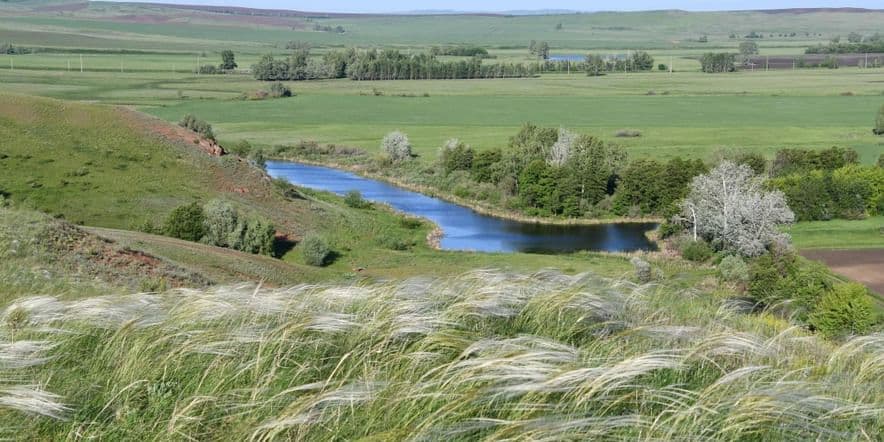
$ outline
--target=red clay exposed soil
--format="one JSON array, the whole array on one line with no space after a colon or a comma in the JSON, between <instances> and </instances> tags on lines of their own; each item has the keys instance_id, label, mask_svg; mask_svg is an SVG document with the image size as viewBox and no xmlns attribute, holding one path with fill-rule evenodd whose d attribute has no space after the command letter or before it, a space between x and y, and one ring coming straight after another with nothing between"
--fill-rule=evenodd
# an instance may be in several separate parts
<instances>
[{"instance_id":1,"label":"red clay exposed soil","mask_svg":"<svg viewBox=\"0 0 884 442\"><path fill-rule=\"evenodd\" d=\"M827 265L835 272L856 281L867 285L870 289L879 294L884 295L884 249L870 249L866 250L811 250L800 252L805 257L812 260L821 261Z\"/></svg>"},{"instance_id":2,"label":"red clay exposed soil","mask_svg":"<svg viewBox=\"0 0 884 442\"><path fill-rule=\"evenodd\" d=\"M162 120L150 117L127 108L120 108L125 118L140 129L160 136L167 141L174 143L180 143L189 144L212 156L220 157L226 154L223 148L214 141L201 136L201 135L183 127L171 124Z\"/></svg>"},{"instance_id":3,"label":"red clay exposed soil","mask_svg":"<svg viewBox=\"0 0 884 442\"><path fill-rule=\"evenodd\" d=\"M120 246L114 242L94 235L80 228L62 221L52 221L42 236L41 241L61 265L79 275L98 279L134 289L139 289L142 281L149 280L157 281L162 279L168 287L189 287L210 285L210 281L200 275L190 272L145 253Z\"/></svg>"}]
</instances>

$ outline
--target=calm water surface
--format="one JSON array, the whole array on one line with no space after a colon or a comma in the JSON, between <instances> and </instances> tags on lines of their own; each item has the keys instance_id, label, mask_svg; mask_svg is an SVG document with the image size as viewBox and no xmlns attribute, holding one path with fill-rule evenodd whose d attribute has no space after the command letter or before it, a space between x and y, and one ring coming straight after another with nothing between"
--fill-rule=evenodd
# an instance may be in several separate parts
<instances>
[{"instance_id":1,"label":"calm water surface","mask_svg":"<svg viewBox=\"0 0 884 442\"><path fill-rule=\"evenodd\" d=\"M645 250L656 250L656 246L645 237L644 233L657 228L655 223L608 224L585 226L543 225L501 219L480 214L461 206L337 169L287 162L269 161L266 169L273 178L283 178L296 185L343 195L352 190L359 190L367 200L385 203L402 212L429 219L445 231L440 246L447 250L468 250L492 252L564 253L584 250L618 252Z\"/></svg>"}]
</instances>

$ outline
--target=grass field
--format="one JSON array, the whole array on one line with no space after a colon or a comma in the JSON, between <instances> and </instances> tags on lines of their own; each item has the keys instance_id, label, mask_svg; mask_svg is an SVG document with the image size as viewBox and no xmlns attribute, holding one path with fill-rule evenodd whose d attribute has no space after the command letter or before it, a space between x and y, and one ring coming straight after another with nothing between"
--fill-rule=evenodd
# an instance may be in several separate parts
<instances>
[{"instance_id":1,"label":"grass field","mask_svg":"<svg viewBox=\"0 0 884 442\"><path fill-rule=\"evenodd\" d=\"M859 221L838 220L800 223L788 229L788 233L792 236L795 246L800 249L841 249L884 248L884 217L878 216Z\"/></svg>"}]
</instances>

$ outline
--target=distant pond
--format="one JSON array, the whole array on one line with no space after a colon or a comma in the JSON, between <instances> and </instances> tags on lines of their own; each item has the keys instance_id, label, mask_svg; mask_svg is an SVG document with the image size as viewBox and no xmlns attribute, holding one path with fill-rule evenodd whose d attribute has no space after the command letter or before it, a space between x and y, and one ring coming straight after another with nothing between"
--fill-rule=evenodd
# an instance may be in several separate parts
<instances>
[{"instance_id":1,"label":"distant pond","mask_svg":"<svg viewBox=\"0 0 884 442\"><path fill-rule=\"evenodd\" d=\"M586 54L560 54L556 55L550 55L548 59L549 61L560 62L568 61L573 62L583 62L586 58Z\"/></svg>"},{"instance_id":2,"label":"distant pond","mask_svg":"<svg viewBox=\"0 0 884 442\"><path fill-rule=\"evenodd\" d=\"M486 252L565 253L580 251L628 252L642 250L656 250L656 245L645 237L645 233L658 227L656 223L630 223L590 225L553 225L518 222L480 214L468 208L338 169L290 162L267 161L267 171L272 177L285 179L295 185L343 195L352 190L359 190L366 200L385 203L401 212L429 219L445 231L440 246L446 250L465 250Z\"/></svg>"}]
</instances>

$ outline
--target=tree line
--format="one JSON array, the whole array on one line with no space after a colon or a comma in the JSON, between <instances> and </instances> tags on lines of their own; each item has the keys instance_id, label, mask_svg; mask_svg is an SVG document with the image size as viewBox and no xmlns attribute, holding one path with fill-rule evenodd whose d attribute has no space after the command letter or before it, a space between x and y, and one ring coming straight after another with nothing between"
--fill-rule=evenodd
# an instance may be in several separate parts
<instances>
[{"instance_id":1,"label":"tree line","mask_svg":"<svg viewBox=\"0 0 884 442\"><path fill-rule=\"evenodd\" d=\"M464 189L496 190L503 206L530 216L596 217L662 215L676 211L676 202L684 197L688 184L693 177L705 171L706 167L701 161L677 158L664 162L649 160L627 161L626 151L621 147L590 135L578 134L562 128L542 127L527 122L509 141L508 148L478 151L456 139L449 140L442 148L437 161L438 175L428 179L426 171L420 172L423 180L435 180L435 185L442 187L453 186L456 196L469 197ZM397 169L408 170L413 156L406 136L398 131L387 136L382 144L386 156L397 165Z\"/></svg>"},{"instance_id":2,"label":"tree line","mask_svg":"<svg viewBox=\"0 0 884 442\"><path fill-rule=\"evenodd\" d=\"M855 33L851 33L848 37L848 42L842 42L839 36L833 39L826 45L821 44L807 48L805 54L833 54L866 53L880 53L884 52L884 39L879 32L870 36L865 36Z\"/></svg>"},{"instance_id":3,"label":"tree line","mask_svg":"<svg viewBox=\"0 0 884 442\"><path fill-rule=\"evenodd\" d=\"M351 49L329 52L320 59L310 58L309 49L302 48L294 51L291 55L285 58L277 58L272 55L266 55L251 68L255 78L264 81L274 81L287 80L291 81L330 78L347 78L358 81L377 80L462 79L530 77L536 74L536 66L514 63L483 64L479 57L456 61L442 61L432 54L405 54L397 50L379 50L374 49L362 51Z\"/></svg>"}]
</instances>

